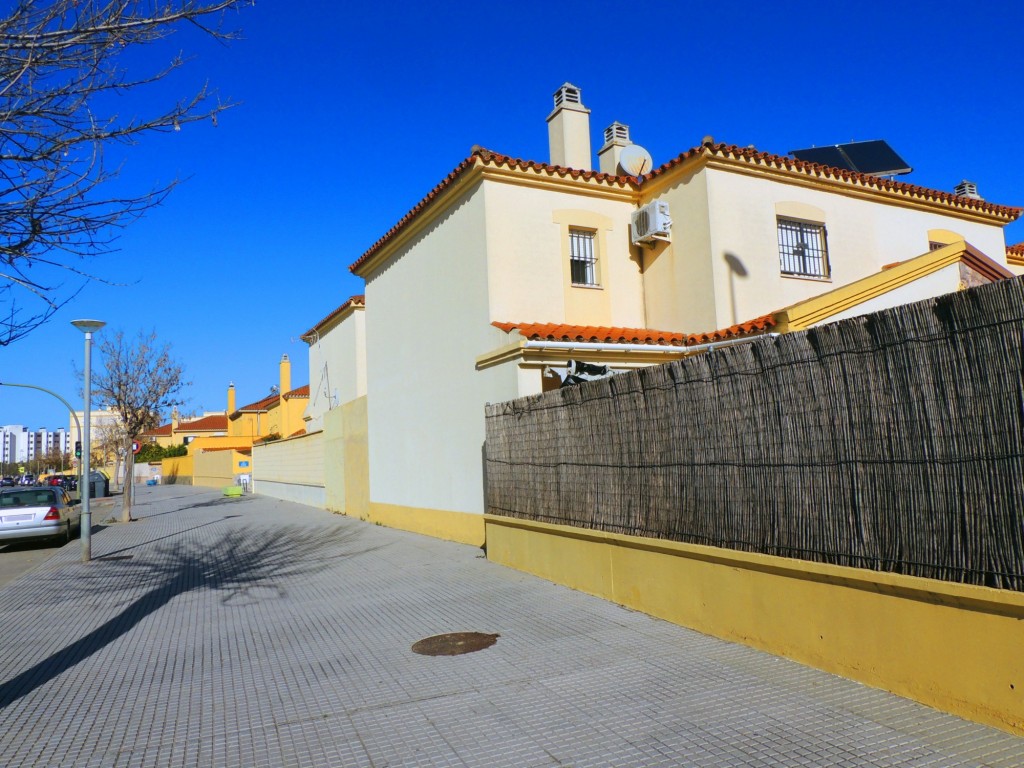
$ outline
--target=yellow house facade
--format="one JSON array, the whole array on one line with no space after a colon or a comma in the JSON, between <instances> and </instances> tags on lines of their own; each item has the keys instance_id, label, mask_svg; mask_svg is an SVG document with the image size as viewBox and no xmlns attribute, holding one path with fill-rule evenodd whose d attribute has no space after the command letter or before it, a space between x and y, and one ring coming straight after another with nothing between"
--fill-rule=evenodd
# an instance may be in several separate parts
<instances>
[{"instance_id":1,"label":"yellow house facade","mask_svg":"<svg viewBox=\"0 0 1024 768\"><path fill-rule=\"evenodd\" d=\"M237 444L240 438L248 439L250 445L270 436L289 437L305 429L303 417L309 395L309 385L292 388L291 379L291 365L288 355L283 355L279 364L279 382L270 395L252 403L235 408L236 395L233 383L228 387L228 421L227 436L233 444Z\"/></svg>"},{"instance_id":2,"label":"yellow house facade","mask_svg":"<svg viewBox=\"0 0 1024 768\"><path fill-rule=\"evenodd\" d=\"M369 517L382 523L475 544L483 543L483 405L543 391L545 367L571 358L626 368L653 364L699 350L693 345L767 332L777 323L757 320L865 279L882 286L869 307L933 296L962 287L962 259L945 271L895 267L939 252L967 254L983 280L1004 278L1023 257L1010 264L1002 227L1019 217L1022 209L719 143L709 139L636 179L615 162L630 145L627 127L613 123L598 154L601 171L590 168L589 115L576 88L566 83L555 95L555 110L548 116L551 162L528 161L477 148L350 267L367 283L359 323L350 323L352 341L335 352L341 366L365 366ZM638 214L669 219L650 237L637 239ZM857 313L859 301L842 301L843 311ZM837 310L819 320L838 319Z\"/></svg>"}]
</instances>

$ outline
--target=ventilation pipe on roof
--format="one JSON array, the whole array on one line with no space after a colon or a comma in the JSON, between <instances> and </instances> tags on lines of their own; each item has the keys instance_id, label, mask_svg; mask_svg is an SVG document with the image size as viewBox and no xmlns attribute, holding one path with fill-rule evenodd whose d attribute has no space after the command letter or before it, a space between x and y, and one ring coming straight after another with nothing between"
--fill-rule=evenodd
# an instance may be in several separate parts
<instances>
[{"instance_id":1,"label":"ventilation pipe on roof","mask_svg":"<svg viewBox=\"0 0 1024 768\"><path fill-rule=\"evenodd\" d=\"M590 110L583 106L581 99L581 89L569 83L564 83L554 94L554 111L547 117L550 149L550 163L554 165L588 171L592 169L589 123Z\"/></svg>"},{"instance_id":2,"label":"ventilation pipe on roof","mask_svg":"<svg viewBox=\"0 0 1024 768\"><path fill-rule=\"evenodd\" d=\"M604 144L598 153L599 169L602 173L613 175L619 175L619 160L623 148L631 144L629 127L616 121L606 128L604 132Z\"/></svg>"}]
</instances>

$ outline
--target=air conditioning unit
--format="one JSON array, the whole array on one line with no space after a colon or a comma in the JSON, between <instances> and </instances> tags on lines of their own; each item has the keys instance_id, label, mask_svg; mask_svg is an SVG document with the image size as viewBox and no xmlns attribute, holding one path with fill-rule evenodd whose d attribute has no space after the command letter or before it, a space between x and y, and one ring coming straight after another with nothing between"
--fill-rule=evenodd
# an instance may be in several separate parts
<instances>
[{"instance_id":1,"label":"air conditioning unit","mask_svg":"<svg viewBox=\"0 0 1024 768\"><path fill-rule=\"evenodd\" d=\"M657 241L670 241L672 222L667 201L660 200L652 202L633 212L631 216L631 239L633 244L650 243Z\"/></svg>"}]
</instances>

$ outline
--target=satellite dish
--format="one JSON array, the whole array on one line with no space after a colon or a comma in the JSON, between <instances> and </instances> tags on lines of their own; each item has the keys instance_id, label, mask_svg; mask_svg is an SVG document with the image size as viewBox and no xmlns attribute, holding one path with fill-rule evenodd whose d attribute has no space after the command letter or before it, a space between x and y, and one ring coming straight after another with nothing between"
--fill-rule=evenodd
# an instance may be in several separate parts
<instances>
[{"instance_id":1,"label":"satellite dish","mask_svg":"<svg viewBox=\"0 0 1024 768\"><path fill-rule=\"evenodd\" d=\"M641 146L634 144L630 144L622 149L619 159L619 167L627 174L635 177L639 177L651 171L653 167L653 159L649 152Z\"/></svg>"}]
</instances>

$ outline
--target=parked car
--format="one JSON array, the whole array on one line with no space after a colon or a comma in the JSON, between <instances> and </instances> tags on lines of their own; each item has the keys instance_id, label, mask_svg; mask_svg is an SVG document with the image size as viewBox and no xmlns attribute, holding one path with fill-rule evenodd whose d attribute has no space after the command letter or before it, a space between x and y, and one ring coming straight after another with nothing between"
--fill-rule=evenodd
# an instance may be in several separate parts
<instances>
[{"instance_id":1,"label":"parked car","mask_svg":"<svg viewBox=\"0 0 1024 768\"><path fill-rule=\"evenodd\" d=\"M80 521L81 511L77 501L73 500L64 489L55 487L0 488L0 541L46 538L55 538L62 542L70 541L74 532L80 533Z\"/></svg>"},{"instance_id":2,"label":"parked car","mask_svg":"<svg viewBox=\"0 0 1024 768\"><path fill-rule=\"evenodd\" d=\"M13 487L17 484L14 478L10 476L5 476L0 479L0 487Z\"/></svg>"},{"instance_id":3,"label":"parked car","mask_svg":"<svg viewBox=\"0 0 1024 768\"><path fill-rule=\"evenodd\" d=\"M22 475L20 479L19 484L23 486L30 486L36 484L36 477L32 474L27 473Z\"/></svg>"}]
</instances>

